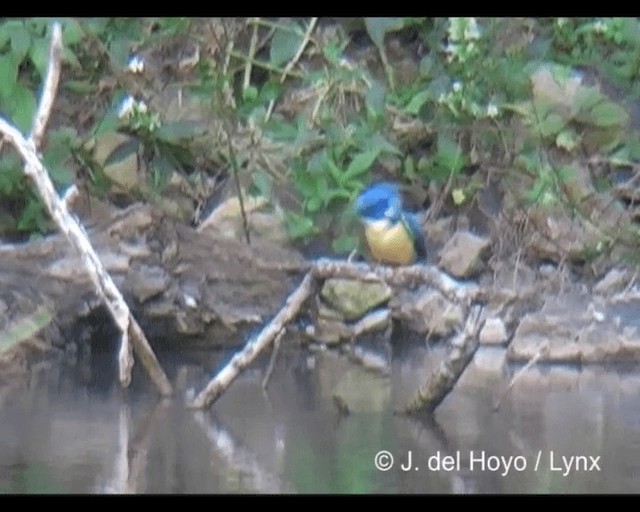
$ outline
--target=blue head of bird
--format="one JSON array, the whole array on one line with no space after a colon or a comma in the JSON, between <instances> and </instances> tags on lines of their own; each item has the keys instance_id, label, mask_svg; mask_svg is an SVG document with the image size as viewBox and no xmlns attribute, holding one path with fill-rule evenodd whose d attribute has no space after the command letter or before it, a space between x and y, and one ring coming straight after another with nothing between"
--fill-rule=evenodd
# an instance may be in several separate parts
<instances>
[{"instance_id":1,"label":"blue head of bird","mask_svg":"<svg viewBox=\"0 0 640 512\"><path fill-rule=\"evenodd\" d=\"M398 188L394 183L382 182L373 185L364 190L357 198L355 204L355 209L365 229L365 235L370 252L374 259L380 262L398 265L412 264L420 257L425 255L424 244L424 237L419 220L413 213L404 210L401 196Z\"/></svg>"}]
</instances>

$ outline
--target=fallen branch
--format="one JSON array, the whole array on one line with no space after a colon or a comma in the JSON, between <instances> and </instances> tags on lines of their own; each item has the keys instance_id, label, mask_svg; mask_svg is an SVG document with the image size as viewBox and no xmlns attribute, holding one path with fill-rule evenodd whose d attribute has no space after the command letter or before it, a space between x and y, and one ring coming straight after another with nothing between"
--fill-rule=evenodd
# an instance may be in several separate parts
<instances>
[{"instance_id":1,"label":"fallen branch","mask_svg":"<svg viewBox=\"0 0 640 512\"><path fill-rule=\"evenodd\" d=\"M437 369L418 390L403 409L397 412L408 414L420 412L432 413L452 389L473 357L478 345L478 335L480 328L480 314L482 310L482 306L473 306L468 316L464 330L452 341L452 349L446 358L442 361Z\"/></svg>"},{"instance_id":2,"label":"fallen branch","mask_svg":"<svg viewBox=\"0 0 640 512\"><path fill-rule=\"evenodd\" d=\"M173 392L171 385L159 364L141 328L131 314L125 301L115 284L100 262L83 229L73 216L69 214L66 203L59 198L45 168L38 155L38 144L42 138L54 100L60 75L62 40L60 25L56 22L53 26L49 65L41 100L34 121L32 132L29 138L25 139L19 131L0 117L0 132L16 149L25 163L24 173L32 179L49 214L60 230L82 258L85 269L89 274L97 292L110 311L122 335L120 355L120 382L125 388L130 383L133 364L131 343L161 395L169 395Z\"/></svg>"},{"instance_id":3,"label":"fallen branch","mask_svg":"<svg viewBox=\"0 0 640 512\"><path fill-rule=\"evenodd\" d=\"M329 278L327 277L354 279L361 281L383 281L390 285L401 286L413 286L421 284L426 284L434 287L451 300L455 302L470 303L479 298L480 290L477 286L457 281L433 266L417 265L402 267L374 266L358 263L351 263L344 261L321 259L313 264L312 271L314 276L320 278Z\"/></svg>"},{"instance_id":4,"label":"fallen branch","mask_svg":"<svg viewBox=\"0 0 640 512\"><path fill-rule=\"evenodd\" d=\"M395 285L429 284L454 301L469 303L479 296L479 290L476 286L458 282L434 267L419 265L404 267L369 266L369 265L342 261L321 259L314 263L300 285L289 297L285 305L269 324L267 324L256 338L248 342L232 359L189 404L189 408L202 409L211 406L231 384L239 374L253 362L260 352L270 345L290 321L294 319L311 293L314 280L331 277L356 279L362 281L383 281ZM433 380L427 396L440 395L439 401L433 404L434 409L453 386L470 360L477 347L477 329L472 337L476 342L471 349L465 346L466 336L471 324L467 323L462 340L454 341L454 350L446 366L442 368L438 375L439 381ZM352 333L354 337L363 332L369 327L379 327L381 318L387 319L389 312L382 311L373 313L356 324ZM477 306L469 317L472 318Z\"/></svg>"},{"instance_id":5,"label":"fallen branch","mask_svg":"<svg viewBox=\"0 0 640 512\"><path fill-rule=\"evenodd\" d=\"M209 383L203 391L189 404L190 408L199 409L206 408L213 404L243 370L247 368L260 353L264 349L269 345L291 320L295 318L304 303L311 294L313 287L313 278L311 273L307 273L299 286L288 298L284 306L273 319L254 339L249 341L243 349L235 355L231 360Z\"/></svg>"}]
</instances>

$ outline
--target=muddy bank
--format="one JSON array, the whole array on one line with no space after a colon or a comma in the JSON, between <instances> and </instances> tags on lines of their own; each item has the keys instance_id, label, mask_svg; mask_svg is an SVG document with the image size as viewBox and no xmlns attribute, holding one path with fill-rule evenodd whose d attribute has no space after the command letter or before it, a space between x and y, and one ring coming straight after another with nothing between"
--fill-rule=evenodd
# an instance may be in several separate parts
<instances>
[{"instance_id":1,"label":"muddy bank","mask_svg":"<svg viewBox=\"0 0 640 512\"><path fill-rule=\"evenodd\" d=\"M198 229L168 217L150 206L135 205L119 210L94 201L93 208L77 205L92 243L155 348L229 347L242 345L251 332L262 327L280 308L310 266L298 251L284 243L276 221L271 218L274 228L252 233L251 246L236 233L242 219L233 215ZM429 260L467 286L478 286L485 309L479 343L505 347L508 360L586 363L640 361L640 334L636 311L640 306L640 294L633 286L633 274L624 270L612 270L602 278L589 282L566 266L548 262L537 266L494 259L490 239L474 235L460 220L444 219L425 226L431 242L445 241L438 251L431 251ZM109 318L97 300L79 259L59 234L40 241L0 248L0 330L2 337L0 369L6 375L25 370L31 357L46 354L49 349L81 345L96 337L114 333ZM429 286L381 287L375 284L347 283L327 279L303 316L307 328L291 327L308 341L338 345L354 338L354 323L360 322L373 312L384 321L370 326L372 330L389 335L395 326L431 340L446 340L463 326L467 308ZM261 214L263 223L270 215L256 211L251 218Z\"/></svg>"}]
</instances>

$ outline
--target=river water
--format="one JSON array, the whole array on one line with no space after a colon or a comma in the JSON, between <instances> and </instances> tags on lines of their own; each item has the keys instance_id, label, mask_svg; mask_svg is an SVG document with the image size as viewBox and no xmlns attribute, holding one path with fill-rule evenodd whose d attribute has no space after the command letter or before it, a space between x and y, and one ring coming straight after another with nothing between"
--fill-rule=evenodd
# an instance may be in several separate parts
<instances>
[{"instance_id":1,"label":"river water","mask_svg":"<svg viewBox=\"0 0 640 512\"><path fill-rule=\"evenodd\" d=\"M443 355L440 349L411 347L394 357L388 375L370 371L330 351L280 350L266 390L261 386L268 360L251 366L208 412L186 410L185 397L202 387L232 353L159 355L178 392L173 400L159 400L137 366L132 387L124 392L117 387L113 356L97 356L83 368L60 365L43 366L22 383L0 393L0 493L611 493L640 491L640 374L617 368L532 367L521 373L509 389L509 383L518 369L505 366L503 350L481 349L455 389L437 410L434 421L394 415L393 411L409 398L424 375ZM339 412L336 401L346 405L349 413Z\"/></svg>"}]
</instances>

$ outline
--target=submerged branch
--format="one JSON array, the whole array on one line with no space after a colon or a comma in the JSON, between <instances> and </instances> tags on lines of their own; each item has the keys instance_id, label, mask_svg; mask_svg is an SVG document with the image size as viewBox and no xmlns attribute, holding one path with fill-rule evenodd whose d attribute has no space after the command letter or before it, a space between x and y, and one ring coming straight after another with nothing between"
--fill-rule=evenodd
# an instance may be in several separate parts
<instances>
[{"instance_id":1,"label":"submerged branch","mask_svg":"<svg viewBox=\"0 0 640 512\"><path fill-rule=\"evenodd\" d=\"M451 342L452 348L449 354L440 364L437 370L426 381L400 412L408 414L420 412L432 413L453 388L467 366L471 361L478 346L478 335L480 328L480 315L482 310L481 306L473 306L468 316L464 330Z\"/></svg>"},{"instance_id":2,"label":"submerged branch","mask_svg":"<svg viewBox=\"0 0 640 512\"><path fill-rule=\"evenodd\" d=\"M206 408L214 403L242 371L247 368L264 349L269 346L290 321L295 318L304 303L311 294L313 286L313 279L311 273L307 273L299 286L288 298L284 306L268 325L253 339L248 342L242 350L235 355L227 365L209 383L203 391L189 404L189 408L200 409Z\"/></svg>"}]
</instances>

